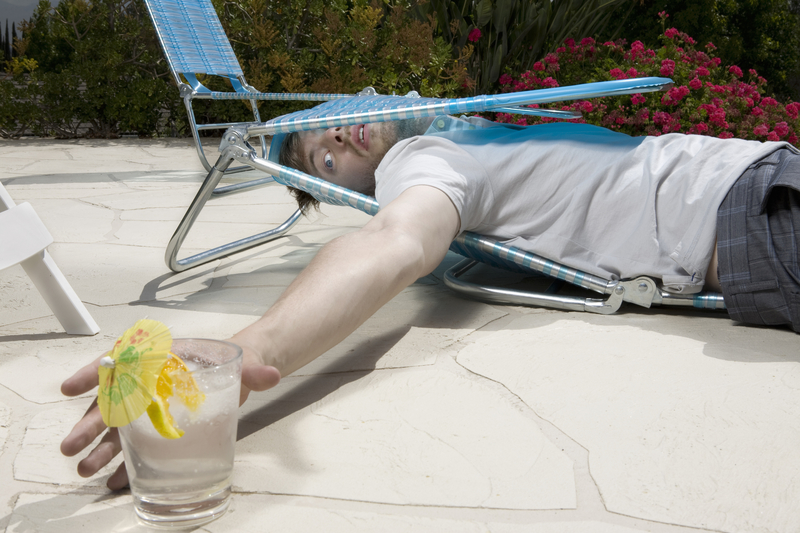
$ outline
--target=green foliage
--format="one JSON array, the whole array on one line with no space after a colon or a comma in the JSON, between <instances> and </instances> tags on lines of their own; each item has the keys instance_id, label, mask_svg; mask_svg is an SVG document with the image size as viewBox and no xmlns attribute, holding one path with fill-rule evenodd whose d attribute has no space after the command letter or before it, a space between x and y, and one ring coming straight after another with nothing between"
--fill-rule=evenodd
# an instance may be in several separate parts
<instances>
[{"instance_id":1,"label":"green foliage","mask_svg":"<svg viewBox=\"0 0 800 533\"><path fill-rule=\"evenodd\" d=\"M769 91L783 99L800 99L800 41L800 4L794 0L639 0L616 35L607 34L608 38L625 37L629 43L638 40L649 46L657 45L659 33L658 16L662 12L669 14L670 24L693 36L701 44L712 42L717 48L719 57L727 64L738 66L746 71L753 68L770 80ZM619 10L616 15L623 16L623 11Z\"/></svg>"},{"instance_id":2,"label":"green foliage","mask_svg":"<svg viewBox=\"0 0 800 533\"><path fill-rule=\"evenodd\" d=\"M466 81L466 72L462 64L451 58L451 48L441 39L434 39L431 24L414 19L407 14L411 6L404 0L333 0L239 0L235 2L214 0L223 24L250 83L262 91L277 92L312 92L353 93L371 85L382 94L403 93L415 90L427 96L455 96L460 94Z\"/></svg>"},{"instance_id":3,"label":"green foliage","mask_svg":"<svg viewBox=\"0 0 800 533\"><path fill-rule=\"evenodd\" d=\"M631 0L431 0L428 4L420 6L417 11L418 16L435 21L435 34L453 46L455 51L468 57L467 66L469 75L475 82L472 90L477 94L484 94L493 90L501 72L527 70L535 60L552 51L567 37L579 35L593 35L603 30L611 22L612 11L619 6L630 6Z\"/></svg>"},{"instance_id":4,"label":"green foliage","mask_svg":"<svg viewBox=\"0 0 800 533\"><path fill-rule=\"evenodd\" d=\"M64 0L53 10L47 0L41 0L30 22L22 25L24 38L16 43L19 57L6 66L6 76L0 83L2 92L10 96L0 102L0 133L7 135L19 134L21 125L27 122L19 117L29 117L28 127L36 134L76 137L81 125L88 125L88 136L113 137L122 132L137 132L140 136L157 134L163 125L161 119L162 109L176 106L175 87L170 84L153 29L141 0Z\"/></svg>"},{"instance_id":5,"label":"green foliage","mask_svg":"<svg viewBox=\"0 0 800 533\"><path fill-rule=\"evenodd\" d=\"M141 135L159 134L166 126L185 133L186 120L142 0L64 0L54 9L47 0L42 0L24 30L24 61L6 65L7 75L0 85L9 98L0 103L0 135L15 135L24 124L17 118L30 112L20 110L25 102L39 111L27 126L36 133L69 137L77 135L79 123L90 124L89 135L107 137L134 130ZM470 83L464 63L470 50L454 58L451 45L434 35L432 23L408 15L414 5L406 0L212 0L250 84L265 92L318 92L353 93L372 85L382 94L403 93L415 90L426 96L459 96L465 94ZM249 103L240 101L195 101L195 112L199 122L231 122L253 120ZM258 104L264 120L309 104L270 101ZM230 90L230 85L219 77L199 76L211 90ZM170 119L169 125L161 118L165 109Z\"/></svg>"},{"instance_id":6,"label":"green foliage","mask_svg":"<svg viewBox=\"0 0 800 533\"><path fill-rule=\"evenodd\" d=\"M452 97L465 95L470 84L463 58L452 58L452 48L442 38L434 38L431 22L418 20L408 15L413 5L405 0L212 0L249 83L263 92L308 92L353 94L370 85L382 94L404 94L414 89L425 96ZM219 102L195 101L197 118L212 122L252 120L251 110L240 102ZM308 103L264 101L258 103L262 120L306 107ZM222 80L206 78L202 81L212 88L227 90Z\"/></svg>"}]
</instances>

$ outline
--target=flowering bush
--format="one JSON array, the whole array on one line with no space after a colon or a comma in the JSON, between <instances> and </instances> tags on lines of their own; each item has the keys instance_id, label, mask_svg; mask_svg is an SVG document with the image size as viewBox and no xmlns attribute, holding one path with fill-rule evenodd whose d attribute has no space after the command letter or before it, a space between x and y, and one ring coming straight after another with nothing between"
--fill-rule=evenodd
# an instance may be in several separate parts
<instances>
[{"instance_id":1,"label":"flowering bush","mask_svg":"<svg viewBox=\"0 0 800 533\"><path fill-rule=\"evenodd\" d=\"M581 111L584 117L572 121L599 125L633 135L658 135L675 132L715 136L721 138L734 138L775 141L784 140L798 147L800 103L791 102L784 105L762 94L767 81L754 70L745 73L737 66L722 66L719 58L714 55L715 46L710 42L700 51L694 39L674 28L668 28L661 36L663 46L657 50L647 49L639 40L628 46L624 40L600 44L590 37L577 42L568 38L562 46L517 78L505 73L498 81L506 92L545 88L583 83L650 76L668 77L674 79L675 85L666 92L638 94L548 105L552 108ZM523 124L551 122L556 119L527 116L523 118L499 112L496 121ZM662 28L668 15L661 13Z\"/></svg>"}]
</instances>

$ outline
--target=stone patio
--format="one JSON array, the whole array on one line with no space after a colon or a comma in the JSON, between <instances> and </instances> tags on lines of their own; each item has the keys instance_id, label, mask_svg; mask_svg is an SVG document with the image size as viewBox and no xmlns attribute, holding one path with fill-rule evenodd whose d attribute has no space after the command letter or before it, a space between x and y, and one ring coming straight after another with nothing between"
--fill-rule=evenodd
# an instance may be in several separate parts
<instances>
[{"instance_id":1,"label":"stone patio","mask_svg":"<svg viewBox=\"0 0 800 533\"><path fill-rule=\"evenodd\" d=\"M458 258L449 256L438 270L402 292L347 340L270 391L255 395L241 408L232 507L226 515L200 530L212 532L490 532L494 533L775 532L800 532L800 337L787 330L744 327L731 322L725 314L625 307L614 317L487 304L461 299L444 287L440 274ZM177 275L164 266L164 247L205 175L189 140L124 140L116 141L0 140L0 179L17 203L30 201L57 241L48 249L102 329L94 338L66 335L20 267L0 271L0 527L9 532L137 531L129 491L108 492L104 474L88 480L74 472L78 459L60 456L58 445L92 400L90 396L70 400L59 394L59 382L109 348L120 333L144 315L167 323L176 337L228 337L260 316L324 243L363 224L367 217L351 209L328 207L297 225L288 237ZM291 198L277 185L212 201L185 243L184 255L255 233L284 220L293 210Z\"/></svg>"}]
</instances>

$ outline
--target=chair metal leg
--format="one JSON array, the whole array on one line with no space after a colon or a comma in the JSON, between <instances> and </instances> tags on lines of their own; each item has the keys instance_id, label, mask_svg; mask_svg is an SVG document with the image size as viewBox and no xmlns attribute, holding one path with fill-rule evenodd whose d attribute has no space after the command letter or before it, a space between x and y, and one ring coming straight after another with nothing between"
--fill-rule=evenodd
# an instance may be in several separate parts
<instances>
[{"instance_id":1,"label":"chair metal leg","mask_svg":"<svg viewBox=\"0 0 800 533\"><path fill-rule=\"evenodd\" d=\"M553 295L549 294L515 290L506 288L491 287L471 283L458 278L479 263L472 259L466 259L445 272L444 277L445 285L459 294L472 298L493 303L551 308L570 311L586 311L603 314L613 314L618 310L623 300L624 291L613 290L607 300Z\"/></svg>"},{"instance_id":2,"label":"chair metal leg","mask_svg":"<svg viewBox=\"0 0 800 533\"><path fill-rule=\"evenodd\" d=\"M444 275L445 285L463 296L493 303L551 308L572 311L585 311L603 314L611 314L616 312L624 301L649 308L654 305L661 306L691 307L699 309L725 310L725 303L721 294L707 292L687 295L677 295L659 288L653 279L645 276L619 282L610 282L603 293L610 295L607 300L566 296L559 296L552 294L553 285L543 293L539 293L487 286L468 282L459 278L479 262L473 259L466 259L446 271Z\"/></svg>"},{"instance_id":3,"label":"chair metal leg","mask_svg":"<svg viewBox=\"0 0 800 533\"><path fill-rule=\"evenodd\" d=\"M602 292L608 296L607 300L569 296L560 296L547 293L539 293L480 285L464 281L458 278L478 263L472 259L466 259L445 272L444 279L446 285L453 290L465 296L494 303L552 308L561 310L589 312L604 314L614 314L624 301L647 307L655 303L661 303L656 284L651 278L644 276L629 280L609 283Z\"/></svg>"},{"instance_id":4,"label":"chair metal leg","mask_svg":"<svg viewBox=\"0 0 800 533\"><path fill-rule=\"evenodd\" d=\"M276 228L217 247L183 259L177 258L180 248L192 226L228 167L233 160L229 150L224 150L216 164L211 169L168 244L165 255L165 262L170 269L175 272L180 272L259 245L281 237L300 219L302 213L299 208L283 223Z\"/></svg>"}]
</instances>

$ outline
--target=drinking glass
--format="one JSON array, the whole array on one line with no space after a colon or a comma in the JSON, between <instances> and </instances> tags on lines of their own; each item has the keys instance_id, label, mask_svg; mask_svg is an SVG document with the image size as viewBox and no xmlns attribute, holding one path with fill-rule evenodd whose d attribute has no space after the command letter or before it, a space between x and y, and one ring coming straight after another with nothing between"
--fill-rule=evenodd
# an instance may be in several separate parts
<instances>
[{"instance_id":1,"label":"drinking glass","mask_svg":"<svg viewBox=\"0 0 800 533\"><path fill-rule=\"evenodd\" d=\"M181 528L192 527L209 522L221 516L229 506L238 414L242 361L242 349L228 342L204 339L174 339L171 352L183 360L205 398L200 407L193 412L175 394L169 398L169 410L174 419L174 425L186 432L179 439L167 439L159 435L148 416L143 415L130 424L119 428L122 446L136 513L140 521L151 527L164 528Z\"/></svg>"}]
</instances>

